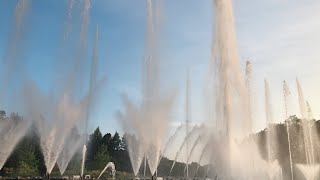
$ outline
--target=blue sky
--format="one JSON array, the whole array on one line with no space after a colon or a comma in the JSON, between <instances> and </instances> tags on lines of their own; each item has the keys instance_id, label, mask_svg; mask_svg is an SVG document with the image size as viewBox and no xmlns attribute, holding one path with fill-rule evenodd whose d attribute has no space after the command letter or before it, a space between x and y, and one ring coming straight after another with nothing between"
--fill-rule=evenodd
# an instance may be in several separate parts
<instances>
[{"instance_id":1,"label":"blue sky","mask_svg":"<svg viewBox=\"0 0 320 180\"><path fill-rule=\"evenodd\" d=\"M239 53L241 66L244 67L247 57L252 61L254 73L253 85L254 117L260 120L255 123L256 129L263 128L265 119L263 112L264 108L263 78L268 78L270 85L275 119L279 120L283 118L282 85L282 80L287 80L293 94L290 101L290 112L299 115L295 79L299 78L304 89L306 97L310 102L315 117L319 119L320 111L320 97L318 93L320 89L319 79L320 35L320 2L312 0L263 0L256 1L248 0L234 0L234 5ZM122 131L120 126L115 117L115 112L122 109L121 94L127 94L132 99L137 100L141 97L140 88L141 63L144 51L144 36L146 15L145 0L96 0L91 2L88 38L88 58L91 54L96 24L100 26L99 53L99 65L98 69L99 79L106 76L107 80L100 92L94 110L94 115L91 119L91 128L99 125L104 132ZM173 120L172 126L180 123L184 116L184 86L187 68L190 68L191 78L192 121L196 123L203 122L204 104L203 90L206 71L210 56L210 51L212 39L212 0L161 0L161 19L160 48L164 83L166 88L177 88L179 92L172 116ZM24 29L24 40L20 50L27 73L38 85L44 91L49 91L52 86L52 80L55 75L52 69L57 61L59 49L61 43L66 12L66 1L47 0L49 1L33 0ZM4 56L9 34L12 29L13 18L16 0L0 0L0 61ZM73 28L79 27L79 16L80 12L76 12ZM1 102L0 107L7 107L6 103ZM79 4L80 0L74 0Z\"/></svg>"}]
</instances>

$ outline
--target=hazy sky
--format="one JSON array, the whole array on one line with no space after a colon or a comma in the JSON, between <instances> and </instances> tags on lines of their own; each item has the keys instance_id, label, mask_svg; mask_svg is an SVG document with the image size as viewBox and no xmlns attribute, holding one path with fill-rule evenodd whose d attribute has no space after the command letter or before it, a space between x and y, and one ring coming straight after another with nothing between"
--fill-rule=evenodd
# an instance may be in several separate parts
<instances>
[{"instance_id":1,"label":"hazy sky","mask_svg":"<svg viewBox=\"0 0 320 180\"><path fill-rule=\"evenodd\" d=\"M297 76L303 86L306 98L310 103L315 117L320 118L320 89L319 74L320 64L318 59L320 55L320 1L310 0L261 0L257 1L247 0L234 0L234 5L240 62L243 69L247 58L252 61L254 73L253 78L253 97L255 126L257 130L265 125L264 106L263 78L267 78L270 84L275 121L281 121L284 116L282 90L282 81L287 79L292 93L289 112L299 115L295 80ZM92 45L96 24L100 26L99 55L99 62L98 73L100 78L107 76L107 80L100 93L94 113L91 119L91 128L99 125L104 132L122 131L120 126L115 117L115 112L122 109L121 95L126 94L137 102L141 96L140 90L141 82L141 63L144 51L144 37L146 14L146 5L145 0L96 0L91 2L88 38L88 57L91 57ZM212 0L161 0L161 20L160 49L162 61L163 78L167 88L177 88L179 93L172 116L173 120L172 127L184 120L184 87L187 69L190 68L191 78L192 122L201 123L204 118L204 101L203 90L210 54L213 22L212 17ZM23 32L23 44L20 50L27 73L40 87L44 91L50 91L53 75L52 66L57 59L62 36L66 13L66 1L48 0L50 1L32 0L31 8L26 19L26 25ZM0 59L2 63L12 26L16 0L0 0ZM0 102L0 108L8 108L7 102ZM77 30L79 23L72 24L73 31ZM72 17L79 20L80 12L76 12L77 17ZM80 0L74 0L79 4Z\"/></svg>"}]
</instances>

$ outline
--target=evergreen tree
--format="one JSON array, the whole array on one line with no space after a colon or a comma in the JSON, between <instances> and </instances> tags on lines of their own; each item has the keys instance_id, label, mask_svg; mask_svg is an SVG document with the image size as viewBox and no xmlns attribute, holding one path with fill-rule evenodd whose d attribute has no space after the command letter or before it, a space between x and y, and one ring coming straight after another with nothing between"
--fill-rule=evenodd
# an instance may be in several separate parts
<instances>
[{"instance_id":1,"label":"evergreen tree","mask_svg":"<svg viewBox=\"0 0 320 180\"><path fill-rule=\"evenodd\" d=\"M97 127L93 134L90 135L88 145L87 160L92 161L93 161L96 154L98 150L102 143L102 134L99 128L100 127Z\"/></svg>"},{"instance_id":2,"label":"evergreen tree","mask_svg":"<svg viewBox=\"0 0 320 180\"><path fill-rule=\"evenodd\" d=\"M98 149L94 157L93 168L97 170L102 170L105 166L110 160L107 150L107 149L106 145L101 145Z\"/></svg>"}]
</instances>

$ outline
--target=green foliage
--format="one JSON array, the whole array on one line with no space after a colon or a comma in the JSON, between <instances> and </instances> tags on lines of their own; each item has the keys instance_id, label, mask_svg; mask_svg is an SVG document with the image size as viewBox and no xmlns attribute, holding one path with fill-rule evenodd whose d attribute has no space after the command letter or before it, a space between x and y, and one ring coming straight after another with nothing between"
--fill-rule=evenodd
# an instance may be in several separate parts
<instances>
[{"instance_id":1,"label":"green foliage","mask_svg":"<svg viewBox=\"0 0 320 180\"><path fill-rule=\"evenodd\" d=\"M94 160L95 155L97 152L102 143L102 134L98 126L97 129L89 136L88 149L87 159L89 162Z\"/></svg>"},{"instance_id":2,"label":"green foliage","mask_svg":"<svg viewBox=\"0 0 320 180\"><path fill-rule=\"evenodd\" d=\"M107 149L111 152L114 152L120 149L121 147L121 140L120 136L118 132L116 132L113 137L112 136L109 146L111 146Z\"/></svg>"},{"instance_id":3,"label":"green foliage","mask_svg":"<svg viewBox=\"0 0 320 180\"><path fill-rule=\"evenodd\" d=\"M38 174L38 170L37 170L36 166L29 165L29 164L24 161L21 161L19 164L19 170L18 172L19 176L27 177L28 176L32 176L36 174Z\"/></svg>"},{"instance_id":4,"label":"green foliage","mask_svg":"<svg viewBox=\"0 0 320 180\"><path fill-rule=\"evenodd\" d=\"M94 157L94 162L93 160L94 164L93 168L96 169L100 170L101 168L101 171L110 160L107 150L107 149L106 145L100 145Z\"/></svg>"},{"instance_id":5,"label":"green foliage","mask_svg":"<svg viewBox=\"0 0 320 180\"><path fill-rule=\"evenodd\" d=\"M18 145L14 151L8 159L5 165L5 167L9 169L13 169L12 173L17 174L24 176L30 176L35 174L39 174L39 168L38 168L40 160L37 158L35 148L36 150L34 143L33 145L32 137L28 136L26 136Z\"/></svg>"},{"instance_id":6,"label":"green foliage","mask_svg":"<svg viewBox=\"0 0 320 180\"><path fill-rule=\"evenodd\" d=\"M89 174L93 177L97 177L108 162L111 161L115 164L118 178L128 179L129 177L133 177L132 173L132 169L128 152L127 140L131 135L125 134L121 137L119 133L115 132L113 135L110 133L103 134L98 126L91 135L90 133L87 145L88 150L87 152L85 166L85 174ZM3 168L0 172L0 176L35 176L44 175L46 171L44 160L40 145L40 140L34 124L31 128L29 133L23 138L9 158ZM276 146L277 157L280 163L284 167L288 167L287 148L287 134L284 124L274 125L280 146ZM301 132L300 121L297 117L293 116L288 119L290 126L290 132L295 135L291 136L293 142L292 144L294 156L294 162L302 162L304 161L303 157L299 155L298 151L305 151L297 139L299 139ZM64 175L75 175L80 173L80 169L82 157L81 149L79 149L78 153L73 157ZM173 161L163 156L158 169L158 176L167 176L173 163ZM250 137L257 139L257 140L262 156L266 159L266 131L263 131ZM171 175L176 177L184 175L185 164L178 162L173 170ZM0 120L13 120L18 121L23 118L16 113L11 113L10 118L7 118L5 111L0 111ZM201 165L197 175L203 177L208 175L207 166L201 167ZM198 163L192 163L189 167L189 172L190 176L194 176ZM56 165L51 176L60 176ZM317 127L320 127L320 121L316 122ZM143 164L140 170L141 175L143 172ZM73 133L79 134L79 132L74 129ZM320 157L317 156L317 161L320 161ZM109 177L108 173L103 177ZM149 168L147 174L150 175Z\"/></svg>"}]
</instances>

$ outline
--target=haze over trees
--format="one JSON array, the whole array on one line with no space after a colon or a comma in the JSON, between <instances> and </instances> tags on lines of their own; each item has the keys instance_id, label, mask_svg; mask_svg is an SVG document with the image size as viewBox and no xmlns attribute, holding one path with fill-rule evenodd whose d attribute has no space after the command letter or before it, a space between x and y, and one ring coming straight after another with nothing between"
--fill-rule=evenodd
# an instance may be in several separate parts
<instances>
[{"instance_id":1,"label":"haze over trees","mask_svg":"<svg viewBox=\"0 0 320 180\"><path fill-rule=\"evenodd\" d=\"M113 134L110 133L102 134L98 126L90 136L89 134L87 145L88 149L85 163L86 165L85 174L98 174L105 166L110 161L114 162L117 172L121 172L125 174L132 174L132 169L127 148L126 138L131 135L127 134L120 135L117 131ZM32 126L27 134L19 143L4 165L0 172L0 176L40 176L45 174L46 169L41 149L39 143L39 138L35 126ZM302 124L301 120L295 116L290 116L288 120L290 125L292 155L294 163L305 163L306 159L304 151ZM290 173L288 157L288 145L286 128L284 124L273 124L276 131L276 135L278 142L277 148L272 151L276 153L275 157L279 160L279 163L283 169L285 177ZM252 138L257 142L262 157L266 160L268 155L266 139L268 130L264 129L258 133L250 135L250 138ZM81 161L81 150L79 149L78 153L73 157L67 168L66 175L79 174ZM164 157L159 165L158 172L158 176L168 176L172 165L173 161ZM10 120L19 121L23 121L23 117L16 113L12 113L8 116L5 111L0 111L0 122ZM170 176L184 176L184 172L185 164L178 161ZM320 121L315 121L316 129L318 137L314 137L314 148L315 152L320 152L320 145L318 139L320 132ZM200 177L210 176L215 177L214 172L208 172L206 166L201 166L197 174ZM197 163L191 163L189 167L189 174L194 177L197 166ZM80 132L76 128L72 128L72 133L80 136ZM316 153L315 162L320 164L320 155ZM58 174L58 168L56 164L52 173ZM142 164L139 174L143 174L143 166ZM147 175L151 174L147 170ZM296 171L293 173L300 173Z\"/></svg>"}]
</instances>

